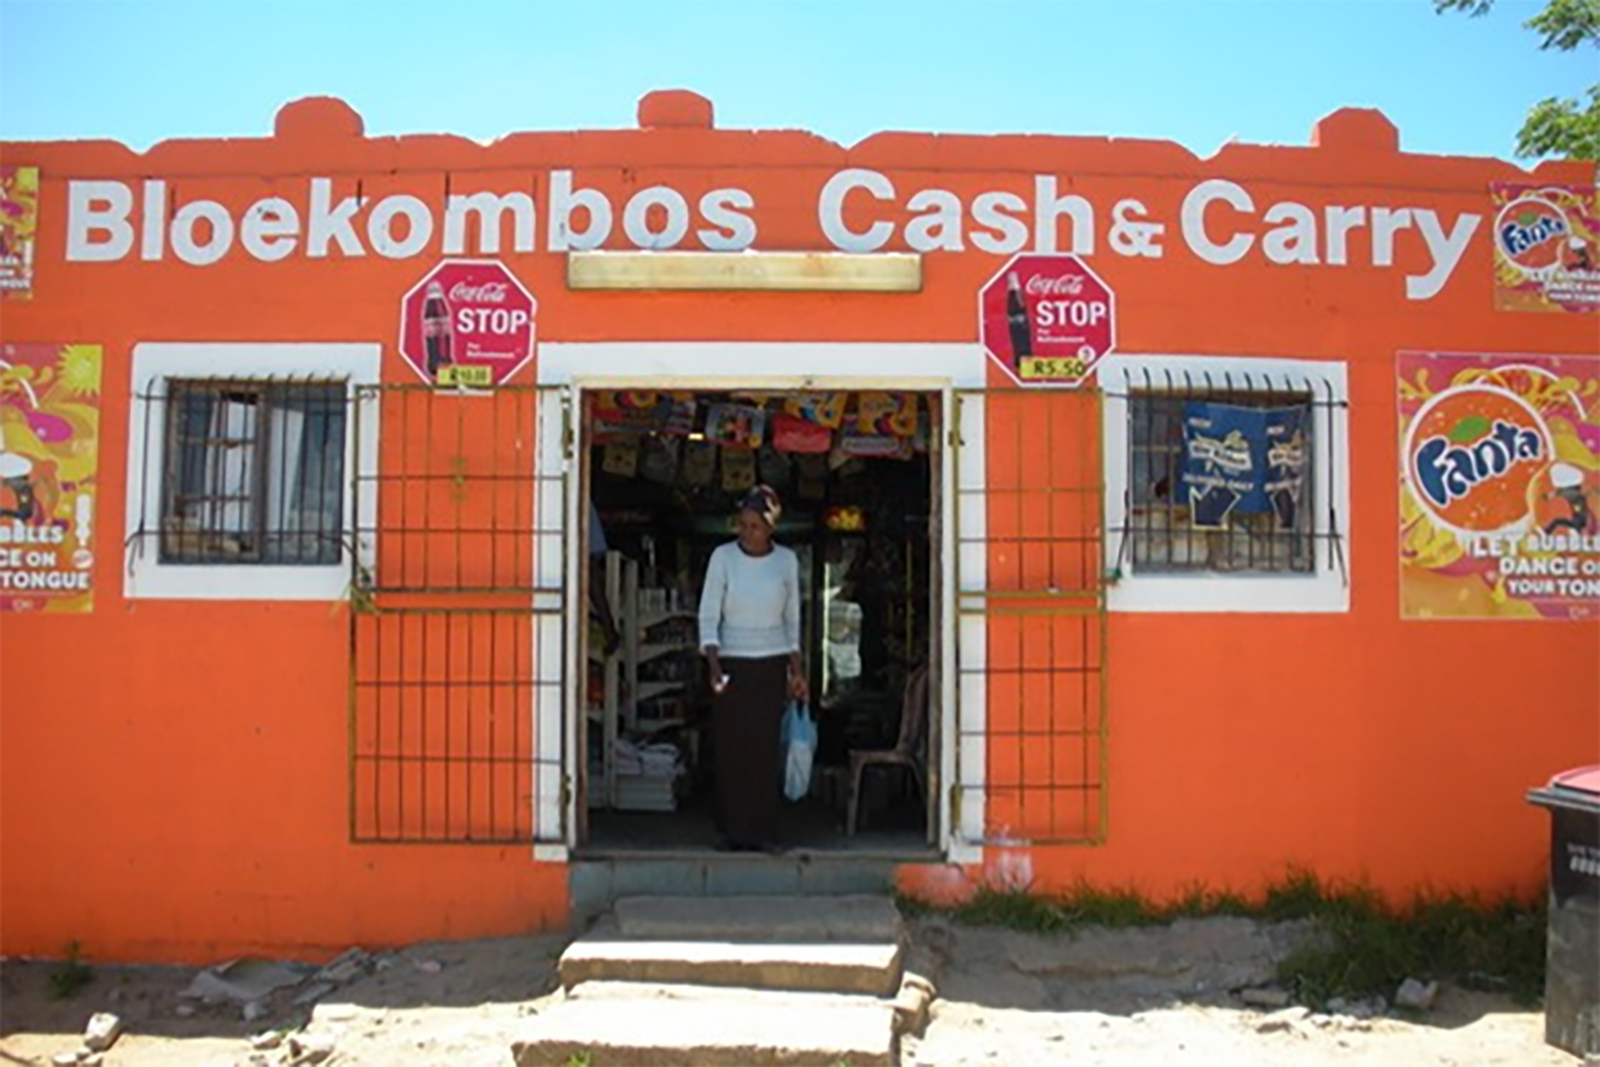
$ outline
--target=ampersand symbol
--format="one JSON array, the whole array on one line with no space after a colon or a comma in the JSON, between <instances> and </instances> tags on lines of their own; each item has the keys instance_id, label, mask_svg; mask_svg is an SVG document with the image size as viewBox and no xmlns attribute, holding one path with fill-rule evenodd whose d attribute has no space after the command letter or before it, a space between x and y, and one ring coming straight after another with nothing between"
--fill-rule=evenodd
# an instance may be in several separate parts
<instances>
[{"instance_id":1,"label":"ampersand symbol","mask_svg":"<svg viewBox=\"0 0 1600 1067\"><path fill-rule=\"evenodd\" d=\"M1140 256L1152 258L1161 258L1163 250L1158 240L1165 232L1164 224L1138 220L1148 216L1148 210L1140 200L1130 198L1119 201L1113 208L1113 224L1109 233L1109 240L1113 250L1124 256Z\"/></svg>"}]
</instances>

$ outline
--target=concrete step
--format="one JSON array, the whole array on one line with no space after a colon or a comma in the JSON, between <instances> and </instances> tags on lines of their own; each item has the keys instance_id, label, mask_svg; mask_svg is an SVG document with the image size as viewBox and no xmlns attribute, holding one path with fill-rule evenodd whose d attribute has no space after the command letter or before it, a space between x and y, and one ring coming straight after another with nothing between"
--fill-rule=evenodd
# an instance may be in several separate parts
<instances>
[{"instance_id":1,"label":"concrete step","mask_svg":"<svg viewBox=\"0 0 1600 1067\"><path fill-rule=\"evenodd\" d=\"M672 896L623 897L615 902L613 913L619 935L629 939L694 940L720 940L740 942L819 942L898 943L903 935L903 921L892 900L884 895L861 894L811 897L771 896L734 896L715 898Z\"/></svg>"},{"instance_id":2,"label":"concrete step","mask_svg":"<svg viewBox=\"0 0 1600 1067\"><path fill-rule=\"evenodd\" d=\"M562 986L569 990L585 982L605 981L644 982L799 991L851 993L891 997L898 989L902 968L902 951L898 940L862 943L846 942L788 942L711 939L664 940L623 936L614 918L607 917L568 947L558 963Z\"/></svg>"},{"instance_id":3,"label":"concrete step","mask_svg":"<svg viewBox=\"0 0 1600 1067\"><path fill-rule=\"evenodd\" d=\"M889 1003L868 998L823 994L589 982L553 1001L524 1023L522 1035L511 1047L517 1067L565 1067L578 1062L605 1067L832 1067L843 1062L851 1067L896 1067L898 1047Z\"/></svg>"},{"instance_id":4,"label":"concrete step","mask_svg":"<svg viewBox=\"0 0 1600 1067\"><path fill-rule=\"evenodd\" d=\"M569 891L573 922L580 925L608 911L616 900L632 895L677 895L716 898L757 895L797 895L820 896L893 892L896 868L905 860L847 854L781 855L708 853L704 855L654 858L642 856L620 859L584 859L570 864Z\"/></svg>"}]
</instances>

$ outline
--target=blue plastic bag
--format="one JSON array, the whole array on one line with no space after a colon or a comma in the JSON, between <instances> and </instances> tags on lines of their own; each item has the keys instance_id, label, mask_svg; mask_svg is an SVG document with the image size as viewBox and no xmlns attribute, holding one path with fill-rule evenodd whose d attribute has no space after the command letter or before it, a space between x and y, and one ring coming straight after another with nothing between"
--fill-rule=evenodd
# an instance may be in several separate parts
<instances>
[{"instance_id":1,"label":"blue plastic bag","mask_svg":"<svg viewBox=\"0 0 1600 1067\"><path fill-rule=\"evenodd\" d=\"M809 788L817 742L817 728L808 706L791 702L786 709L781 726L784 774L784 794L789 801L798 801L805 797Z\"/></svg>"}]
</instances>

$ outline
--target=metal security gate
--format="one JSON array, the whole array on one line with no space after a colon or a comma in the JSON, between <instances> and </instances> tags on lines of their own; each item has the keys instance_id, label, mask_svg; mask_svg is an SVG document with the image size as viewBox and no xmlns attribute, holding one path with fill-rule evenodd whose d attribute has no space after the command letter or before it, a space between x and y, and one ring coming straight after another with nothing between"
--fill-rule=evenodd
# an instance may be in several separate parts
<instances>
[{"instance_id":1,"label":"metal security gate","mask_svg":"<svg viewBox=\"0 0 1600 1067\"><path fill-rule=\"evenodd\" d=\"M372 566L357 565L351 586L349 740L350 836L356 842L562 843L570 787L564 759L567 581L566 569L567 463L540 462L541 452L569 450L572 412L564 389L508 386L482 392L441 391L420 384L360 387L354 409L355 440L376 442L377 464L356 462L356 534L371 550ZM363 424L379 419L377 434Z\"/></svg>"},{"instance_id":2,"label":"metal security gate","mask_svg":"<svg viewBox=\"0 0 1600 1067\"><path fill-rule=\"evenodd\" d=\"M1105 840L1107 825L1106 569L1100 392L1088 388L1072 390L958 390L950 440L955 484L956 712L960 759L952 799L954 824L968 842L991 844L1096 844ZM982 765L974 765L969 753L983 751Z\"/></svg>"}]
</instances>

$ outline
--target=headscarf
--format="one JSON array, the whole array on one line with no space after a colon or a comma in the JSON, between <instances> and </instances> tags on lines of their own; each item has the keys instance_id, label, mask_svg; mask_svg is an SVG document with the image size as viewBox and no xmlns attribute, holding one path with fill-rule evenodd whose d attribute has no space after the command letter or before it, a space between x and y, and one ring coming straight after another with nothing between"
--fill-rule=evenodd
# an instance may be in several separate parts
<instances>
[{"instance_id":1,"label":"headscarf","mask_svg":"<svg viewBox=\"0 0 1600 1067\"><path fill-rule=\"evenodd\" d=\"M739 511L752 511L760 515L771 529L775 530L783 511L781 500L777 492L768 485L758 484L747 491L739 503Z\"/></svg>"}]
</instances>

